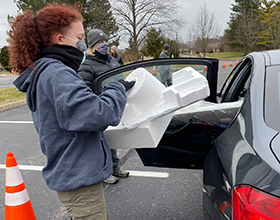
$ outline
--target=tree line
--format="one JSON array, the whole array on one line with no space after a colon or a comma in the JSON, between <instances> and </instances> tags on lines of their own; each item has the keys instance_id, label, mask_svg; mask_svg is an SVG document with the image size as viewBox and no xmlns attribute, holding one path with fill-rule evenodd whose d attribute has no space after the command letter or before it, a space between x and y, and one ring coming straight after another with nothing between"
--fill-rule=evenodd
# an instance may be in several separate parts
<instances>
[{"instance_id":1,"label":"tree line","mask_svg":"<svg viewBox=\"0 0 280 220\"><path fill-rule=\"evenodd\" d=\"M180 25L184 23L176 14L180 7L176 0L166 0L164 1L158 0L84 0L14 0L19 11L20 12L27 10L31 10L34 15L42 8L49 4L56 3L60 3L74 6L78 10L82 13L84 19L83 23L86 36L90 29L98 28L104 31L108 37L110 45L114 45L118 46L120 42L128 42L128 49L134 56L134 60L138 60L139 56L139 51L141 47L149 29L156 27L160 27L166 29L171 32L176 29ZM8 17L9 21L13 17Z\"/></svg>"},{"instance_id":2,"label":"tree line","mask_svg":"<svg viewBox=\"0 0 280 220\"><path fill-rule=\"evenodd\" d=\"M201 6L196 18L195 24L189 25L189 32L188 36L179 36L179 38L185 37L189 38L187 42L183 42L178 39L177 32L181 28L185 27L186 21L179 17L178 12L181 6L176 0L101 0L14 0L19 12L27 10L31 10L34 15L42 8L51 3L60 3L72 5L81 12L84 18L84 26L86 35L91 28L98 28L103 30L108 36L110 45L114 45L118 46L121 42L127 42L128 46L125 50L133 55L133 61L138 60L141 54L157 58L164 44L167 43L171 45L171 52L175 57L179 56L180 48L187 47L193 50L202 52L205 55L211 48L211 42L216 41L221 42L232 50L243 50L245 55L252 51L259 50L278 49L280 42L280 36L278 32L280 31L280 2L273 0L236 0L231 6L231 10L230 19L228 23L228 28L224 31L223 36L219 36L221 31L215 17L215 13L210 11L205 3ZM7 57L8 51L6 47L3 47L0 52L0 61L3 66L8 66L8 61ZM14 19L8 16L8 20Z\"/></svg>"},{"instance_id":3,"label":"tree line","mask_svg":"<svg viewBox=\"0 0 280 220\"><path fill-rule=\"evenodd\" d=\"M224 38L226 44L232 48L236 48L239 47L243 48L245 55L252 51L259 50L263 50L278 49L280 44L280 2L272 0L235 0L236 3L232 5L232 12L230 18L229 24L229 28L225 32Z\"/></svg>"},{"instance_id":4,"label":"tree line","mask_svg":"<svg viewBox=\"0 0 280 220\"><path fill-rule=\"evenodd\" d=\"M231 10L230 19L228 23L228 28L224 32L222 36L219 36L219 26L215 20L214 13L209 11L204 3L197 15L195 25L193 25L189 31L187 46L204 54L212 50L211 45L210 47L212 41L219 42L218 49L225 50L226 45L230 51L243 51L245 55L253 51L267 50L274 49L279 49L280 41L280 2L273 0L235 0L235 3L231 4Z\"/></svg>"}]
</instances>

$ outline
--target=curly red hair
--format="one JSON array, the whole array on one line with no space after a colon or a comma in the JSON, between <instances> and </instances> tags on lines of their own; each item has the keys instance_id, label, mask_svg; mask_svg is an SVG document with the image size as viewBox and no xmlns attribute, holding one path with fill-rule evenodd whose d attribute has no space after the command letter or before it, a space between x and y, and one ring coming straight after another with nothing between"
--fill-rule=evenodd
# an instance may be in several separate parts
<instances>
[{"instance_id":1,"label":"curly red hair","mask_svg":"<svg viewBox=\"0 0 280 220\"><path fill-rule=\"evenodd\" d=\"M53 45L53 41L52 37L58 33L65 34L72 23L76 22L78 20L82 21L83 19L82 15L74 8L70 6L64 5L49 5L39 11L35 17L33 15L31 11L26 11L22 14L18 15L16 18L11 21L11 29L8 34L10 38L9 43L10 44L9 48L10 60L9 58L10 66L19 74L20 74L33 64L36 60L40 58L40 50L44 47L48 47Z\"/></svg>"}]
</instances>

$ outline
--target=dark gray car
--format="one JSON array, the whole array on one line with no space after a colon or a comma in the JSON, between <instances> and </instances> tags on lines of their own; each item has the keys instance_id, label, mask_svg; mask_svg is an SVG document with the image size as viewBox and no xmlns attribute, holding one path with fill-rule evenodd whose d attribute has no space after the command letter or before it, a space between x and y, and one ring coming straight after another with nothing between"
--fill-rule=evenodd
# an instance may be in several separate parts
<instances>
[{"instance_id":1,"label":"dark gray car","mask_svg":"<svg viewBox=\"0 0 280 220\"><path fill-rule=\"evenodd\" d=\"M171 74L176 71L185 67L191 67L205 76L209 82L210 96L204 100L177 111L156 148L146 149L136 149L144 165L149 166L194 169L203 169L203 203L205 220L233 219L252 220L280 219L280 139L279 135L280 127L280 50L251 53L242 59L230 74L219 93L217 92L218 60L213 59L180 58L143 61L120 67L102 75L94 83L95 93L100 93L104 85L115 77L121 74L125 77L133 70L139 67L143 67L160 80L157 70L162 65L170 65Z\"/></svg>"}]
</instances>

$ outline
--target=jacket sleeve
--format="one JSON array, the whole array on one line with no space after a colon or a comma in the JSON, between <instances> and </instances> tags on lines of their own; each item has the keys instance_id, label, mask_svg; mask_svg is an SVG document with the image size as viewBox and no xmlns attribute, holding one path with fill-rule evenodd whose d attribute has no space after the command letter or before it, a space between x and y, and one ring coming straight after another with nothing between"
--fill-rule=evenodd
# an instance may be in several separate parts
<instances>
[{"instance_id":1,"label":"jacket sleeve","mask_svg":"<svg viewBox=\"0 0 280 220\"><path fill-rule=\"evenodd\" d=\"M70 68L60 68L56 67L54 73L48 75L49 79L45 79L44 86L45 93L47 94L55 110L58 123L61 128L70 131L81 132L104 131L109 125L114 126L118 125L122 116L127 100L124 86L121 83L115 82L108 83L105 87L103 92L98 96L93 93L85 84L81 78Z\"/></svg>"},{"instance_id":2,"label":"jacket sleeve","mask_svg":"<svg viewBox=\"0 0 280 220\"><path fill-rule=\"evenodd\" d=\"M81 65L78 71L78 73L82 78L86 84L89 88L92 88L93 83L95 76L94 78L95 73L91 66L85 63Z\"/></svg>"},{"instance_id":3,"label":"jacket sleeve","mask_svg":"<svg viewBox=\"0 0 280 220\"><path fill-rule=\"evenodd\" d=\"M122 56L120 56L120 64L123 65L124 65L124 62Z\"/></svg>"}]
</instances>

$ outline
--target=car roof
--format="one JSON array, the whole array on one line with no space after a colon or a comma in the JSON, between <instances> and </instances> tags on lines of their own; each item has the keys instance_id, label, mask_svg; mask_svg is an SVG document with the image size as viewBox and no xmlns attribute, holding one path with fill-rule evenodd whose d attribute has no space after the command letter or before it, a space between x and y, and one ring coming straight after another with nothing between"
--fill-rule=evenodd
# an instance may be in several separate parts
<instances>
[{"instance_id":1,"label":"car roof","mask_svg":"<svg viewBox=\"0 0 280 220\"><path fill-rule=\"evenodd\" d=\"M265 66L278 65L280 64L279 55L280 57L280 49L276 50L273 50L257 52L250 53L249 56L256 57L263 57L263 58L265 61Z\"/></svg>"}]
</instances>

